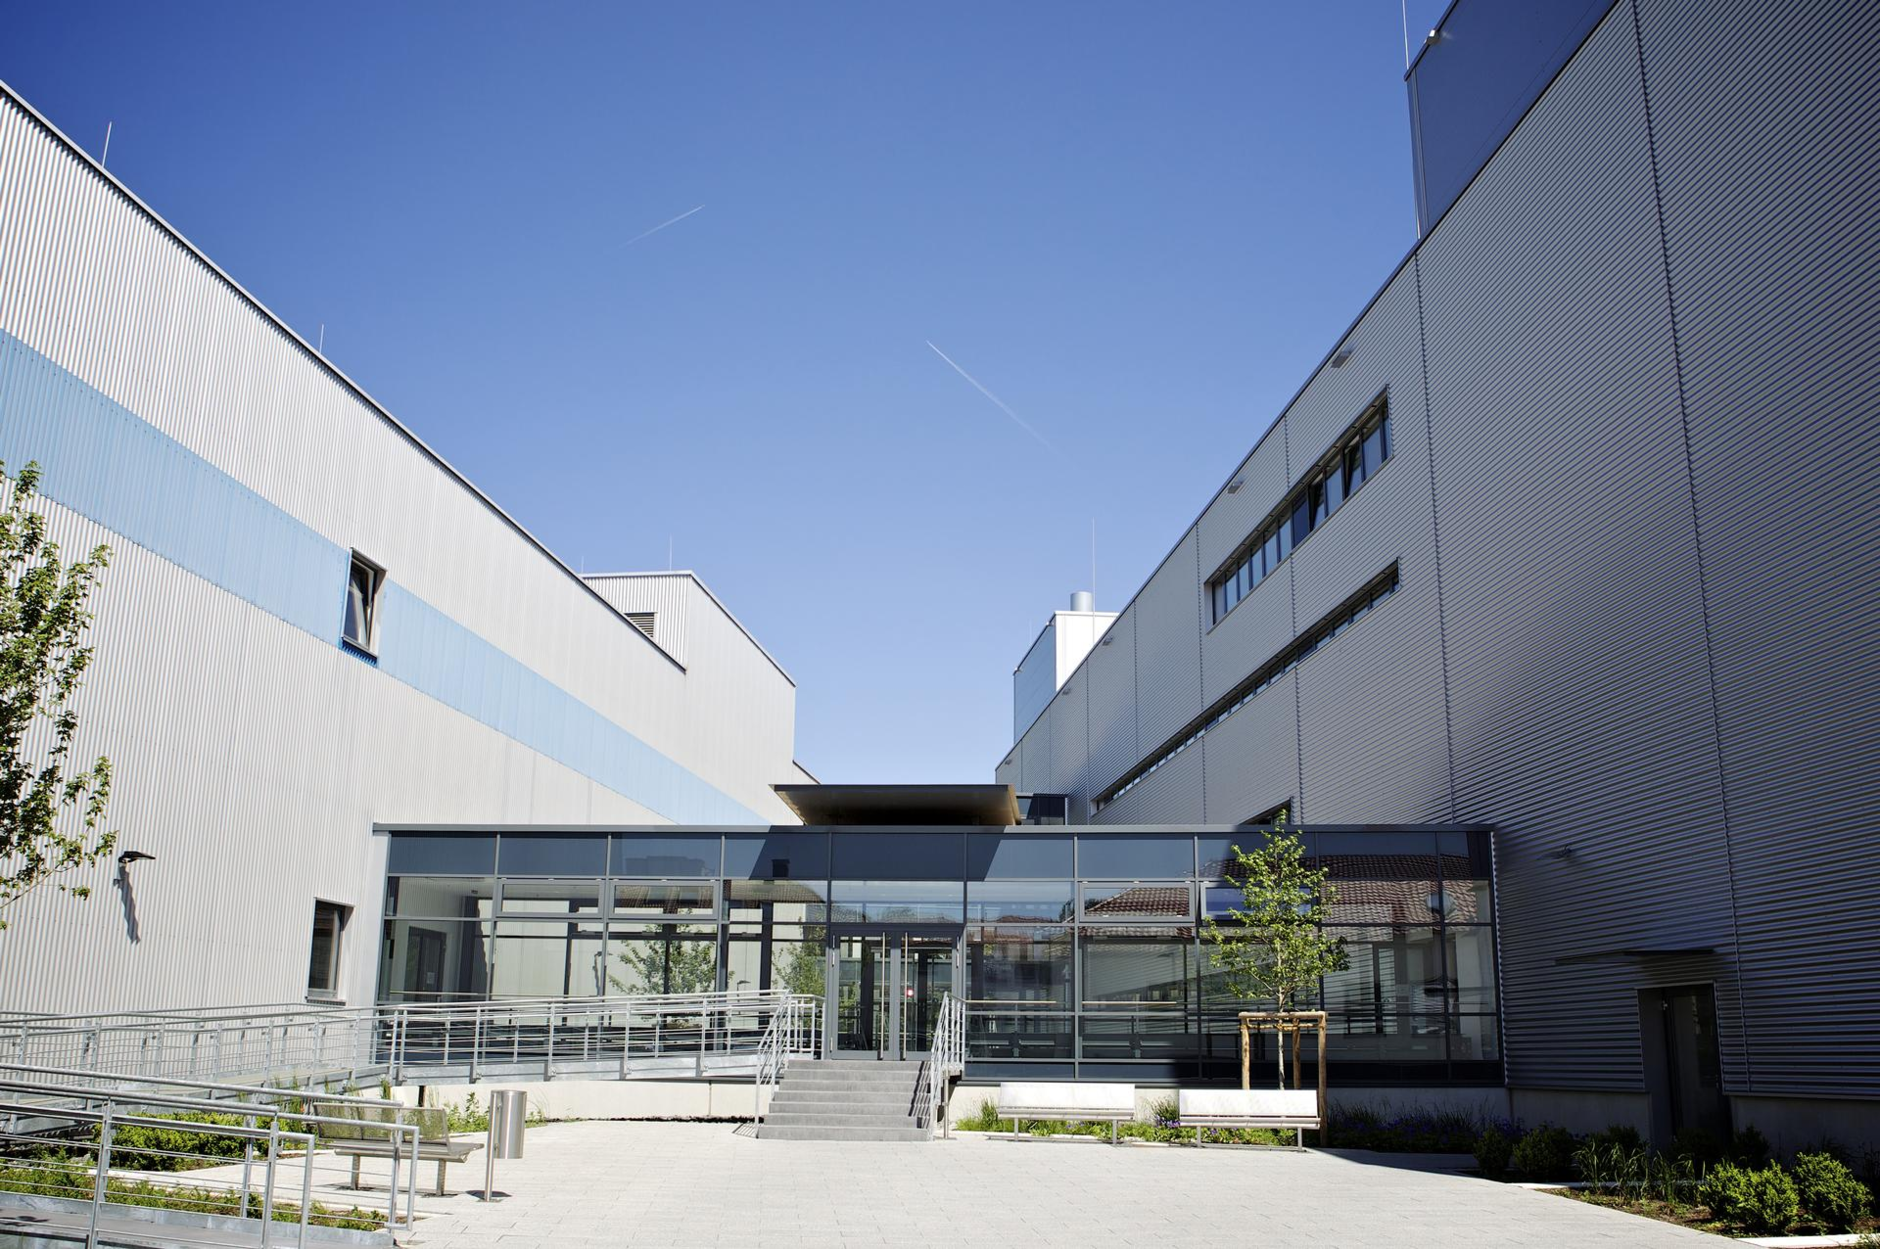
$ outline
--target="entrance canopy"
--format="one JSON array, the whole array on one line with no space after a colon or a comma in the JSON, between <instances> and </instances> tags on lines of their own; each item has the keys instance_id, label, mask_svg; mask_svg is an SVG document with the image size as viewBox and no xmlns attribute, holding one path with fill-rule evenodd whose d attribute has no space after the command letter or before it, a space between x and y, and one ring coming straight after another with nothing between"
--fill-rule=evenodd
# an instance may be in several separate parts
<instances>
[{"instance_id":1,"label":"entrance canopy","mask_svg":"<svg viewBox=\"0 0 1880 1249\"><path fill-rule=\"evenodd\" d=\"M1023 818L1012 786L998 784L880 785L795 784L774 786L780 798L808 826L898 825L1003 827L1021 824Z\"/></svg>"}]
</instances>

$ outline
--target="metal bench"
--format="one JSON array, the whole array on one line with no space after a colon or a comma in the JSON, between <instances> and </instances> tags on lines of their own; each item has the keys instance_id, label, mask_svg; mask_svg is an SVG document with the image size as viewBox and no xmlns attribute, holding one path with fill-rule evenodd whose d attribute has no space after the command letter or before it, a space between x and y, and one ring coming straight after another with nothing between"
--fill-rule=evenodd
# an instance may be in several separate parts
<instances>
[{"instance_id":1,"label":"metal bench","mask_svg":"<svg viewBox=\"0 0 1880 1249\"><path fill-rule=\"evenodd\" d=\"M418 1128L417 1162L437 1162L436 1196L445 1194L446 1165L463 1161L482 1144L472 1141L453 1141L449 1135L447 1109L434 1107L414 1108L388 1102L384 1110L352 1104L315 1102L314 1114L358 1121L350 1124L321 1123L318 1131L323 1143L340 1156L352 1157L352 1188L361 1188L361 1165L363 1158L392 1158L403 1153L398 1141L376 1131L372 1124L415 1124Z\"/></svg>"},{"instance_id":2,"label":"metal bench","mask_svg":"<svg viewBox=\"0 0 1880 1249\"><path fill-rule=\"evenodd\" d=\"M997 1111L999 1117L1013 1119L1013 1138L1018 1139L1022 1122L1029 1120L1062 1120L1078 1122L1109 1122L1111 1126L1111 1144L1117 1143L1117 1123L1132 1121L1136 1118L1135 1085L1123 1084L1055 1082L1051 1083L1008 1083L999 1084Z\"/></svg>"},{"instance_id":3,"label":"metal bench","mask_svg":"<svg viewBox=\"0 0 1880 1249\"><path fill-rule=\"evenodd\" d=\"M1209 1089L1205 1090L1179 1090L1178 1095L1178 1126L1195 1128L1197 1145L1203 1144L1203 1134L1207 1128L1266 1128L1295 1130L1297 1147L1303 1147L1303 1130L1319 1130L1323 1127L1316 1092L1312 1090L1265 1089L1261 1090Z\"/></svg>"}]
</instances>

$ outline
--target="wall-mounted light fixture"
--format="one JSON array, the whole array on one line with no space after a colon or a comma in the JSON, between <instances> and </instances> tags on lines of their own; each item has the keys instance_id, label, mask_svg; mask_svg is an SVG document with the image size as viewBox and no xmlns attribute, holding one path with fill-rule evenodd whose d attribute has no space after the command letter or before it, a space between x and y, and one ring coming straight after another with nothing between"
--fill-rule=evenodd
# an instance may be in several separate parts
<instances>
[{"instance_id":1,"label":"wall-mounted light fixture","mask_svg":"<svg viewBox=\"0 0 1880 1249\"><path fill-rule=\"evenodd\" d=\"M1343 347L1334 354L1330 362L1331 368L1342 368L1350 359L1353 353L1351 348Z\"/></svg>"},{"instance_id":2,"label":"wall-mounted light fixture","mask_svg":"<svg viewBox=\"0 0 1880 1249\"><path fill-rule=\"evenodd\" d=\"M127 869L130 864L139 861L155 861L155 855L140 851L125 851L116 856L121 870Z\"/></svg>"},{"instance_id":3,"label":"wall-mounted light fixture","mask_svg":"<svg viewBox=\"0 0 1880 1249\"><path fill-rule=\"evenodd\" d=\"M1231 494L1237 493L1245 484L1244 478L1235 478L1226 488L1226 493Z\"/></svg>"},{"instance_id":4,"label":"wall-mounted light fixture","mask_svg":"<svg viewBox=\"0 0 1880 1249\"><path fill-rule=\"evenodd\" d=\"M1113 637L1106 635L1100 642L1100 646L1110 646L1114 640Z\"/></svg>"}]
</instances>

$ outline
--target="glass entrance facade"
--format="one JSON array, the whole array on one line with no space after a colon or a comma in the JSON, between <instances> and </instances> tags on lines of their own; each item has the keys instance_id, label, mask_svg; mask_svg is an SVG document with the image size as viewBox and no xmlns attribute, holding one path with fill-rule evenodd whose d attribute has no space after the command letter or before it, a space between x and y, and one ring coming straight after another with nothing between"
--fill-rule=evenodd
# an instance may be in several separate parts
<instances>
[{"instance_id":1,"label":"glass entrance facade","mask_svg":"<svg viewBox=\"0 0 1880 1249\"><path fill-rule=\"evenodd\" d=\"M1262 829L1025 827L1005 828L390 830L379 997L389 1001L616 995L775 987L825 998L831 1052L889 1056L925 1052L941 997L950 992L967 1004L972 1076L1157 1080L1238 1077L1236 1012L1253 1005L1229 997L1200 931L1205 916L1224 917L1240 895L1226 873L1236 844L1258 844ZM1490 833L1482 828L1301 828L1307 849L1339 888L1326 927L1346 939L1348 968L1323 980L1318 999L1331 1016L1330 1054L1342 1083L1398 1086L1501 1083Z\"/></svg>"}]
</instances>

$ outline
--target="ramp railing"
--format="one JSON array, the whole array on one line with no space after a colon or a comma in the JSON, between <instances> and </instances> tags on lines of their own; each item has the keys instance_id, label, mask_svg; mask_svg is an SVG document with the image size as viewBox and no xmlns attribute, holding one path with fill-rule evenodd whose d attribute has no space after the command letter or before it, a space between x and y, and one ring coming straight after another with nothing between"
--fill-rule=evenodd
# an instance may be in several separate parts
<instances>
[{"instance_id":1,"label":"ramp railing","mask_svg":"<svg viewBox=\"0 0 1880 1249\"><path fill-rule=\"evenodd\" d=\"M676 1078L750 1074L763 1039L780 1010L796 1017L812 999L778 990L683 994L438 1003L394 1003L362 1008L296 1008L0 1019L0 1063L153 1078L341 1088L384 1077L394 1082L476 1082L483 1079Z\"/></svg>"},{"instance_id":2,"label":"ramp railing","mask_svg":"<svg viewBox=\"0 0 1880 1249\"><path fill-rule=\"evenodd\" d=\"M964 1003L947 992L943 997L938 1014L930 1055L923 1072L927 1107L927 1123L929 1140L939 1131L950 1137L950 1115L948 1106L953 1081L963 1074L966 1057L966 1027Z\"/></svg>"},{"instance_id":3,"label":"ramp railing","mask_svg":"<svg viewBox=\"0 0 1880 1249\"><path fill-rule=\"evenodd\" d=\"M758 1058L754 1075L753 1132L762 1131L757 1127L766 1110L766 1093L773 1093L788 1063L794 1058L815 1058L821 1053L821 1001L813 997L801 995L773 1013L758 1046Z\"/></svg>"}]
</instances>

